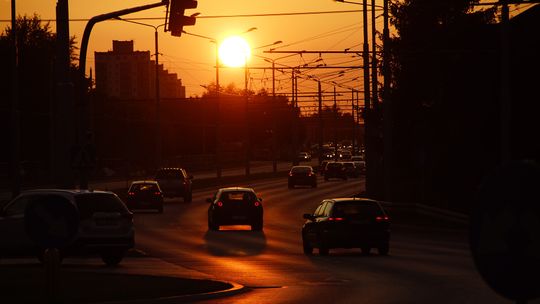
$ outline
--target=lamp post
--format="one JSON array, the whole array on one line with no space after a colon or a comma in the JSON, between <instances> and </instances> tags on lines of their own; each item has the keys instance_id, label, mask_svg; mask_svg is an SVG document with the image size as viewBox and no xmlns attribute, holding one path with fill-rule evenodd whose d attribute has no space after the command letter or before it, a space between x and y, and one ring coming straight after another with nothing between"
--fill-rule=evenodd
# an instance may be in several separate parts
<instances>
[{"instance_id":1,"label":"lamp post","mask_svg":"<svg viewBox=\"0 0 540 304\"><path fill-rule=\"evenodd\" d=\"M116 19L126 22L140 25L150 27L154 29L155 51L155 116L155 124L156 140L155 161L156 169L162 166L162 140L161 129L160 90L159 64L158 39L158 28L163 26L166 24L161 24L156 26L149 24L139 22L130 20L123 19L117 16Z\"/></svg>"}]
</instances>

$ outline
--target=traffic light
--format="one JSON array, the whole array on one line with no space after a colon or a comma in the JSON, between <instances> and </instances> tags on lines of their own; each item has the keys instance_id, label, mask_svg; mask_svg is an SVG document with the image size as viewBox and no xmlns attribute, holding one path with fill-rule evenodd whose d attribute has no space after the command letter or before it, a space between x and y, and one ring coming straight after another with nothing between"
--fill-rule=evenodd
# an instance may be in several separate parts
<instances>
[{"instance_id":1,"label":"traffic light","mask_svg":"<svg viewBox=\"0 0 540 304\"><path fill-rule=\"evenodd\" d=\"M168 22L168 28L172 35L177 37L181 36L183 30L183 26L190 26L195 25L196 21L195 16L184 16L185 9L190 9L197 8L197 1L189 0L170 0L170 6Z\"/></svg>"}]
</instances>

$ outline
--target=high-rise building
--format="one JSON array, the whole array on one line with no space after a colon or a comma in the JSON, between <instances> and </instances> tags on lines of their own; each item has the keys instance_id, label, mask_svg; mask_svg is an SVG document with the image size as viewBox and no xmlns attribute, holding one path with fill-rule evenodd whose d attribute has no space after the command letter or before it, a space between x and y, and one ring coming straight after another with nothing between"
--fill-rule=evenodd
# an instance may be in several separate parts
<instances>
[{"instance_id":1,"label":"high-rise building","mask_svg":"<svg viewBox=\"0 0 540 304\"><path fill-rule=\"evenodd\" d=\"M121 41L113 40L113 50L105 52L95 52L95 72L96 90L103 93L109 97L121 99L153 99L155 95L155 61L150 59L150 51L134 51L134 45L133 41ZM164 70L162 65L159 65L160 89L160 97L165 98L185 98L185 88L176 74L171 74Z\"/></svg>"}]
</instances>

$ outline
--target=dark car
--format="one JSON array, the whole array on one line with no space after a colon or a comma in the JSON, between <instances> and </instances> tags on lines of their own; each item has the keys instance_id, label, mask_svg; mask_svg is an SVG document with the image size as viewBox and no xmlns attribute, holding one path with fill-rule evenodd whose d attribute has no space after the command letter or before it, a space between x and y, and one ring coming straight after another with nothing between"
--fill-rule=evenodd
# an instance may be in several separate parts
<instances>
[{"instance_id":1,"label":"dark car","mask_svg":"<svg viewBox=\"0 0 540 304\"><path fill-rule=\"evenodd\" d=\"M313 188L317 188L317 176L311 166L293 166L289 172L288 181L288 188L293 188L297 185L301 185L310 186Z\"/></svg>"},{"instance_id":2,"label":"dark car","mask_svg":"<svg viewBox=\"0 0 540 304\"><path fill-rule=\"evenodd\" d=\"M304 253L308 255L312 254L314 248L319 248L319 255L327 255L332 248L361 248L363 254L369 254L371 248L377 248L380 255L387 255L389 251L390 229L390 220L387 214L383 208L377 201L361 198L339 198L335 199L328 199L321 202L313 214L303 214L306 221L302 229L302 236Z\"/></svg>"},{"instance_id":3,"label":"dark car","mask_svg":"<svg viewBox=\"0 0 540 304\"><path fill-rule=\"evenodd\" d=\"M348 178L346 170L344 166L341 162L330 162L325 166L324 177L325 181L327 181L331 178L337 178L345 180Z\"/></svg>"},{"instance_id":4,"label":"dark car","mask_svg":"<svg viewBox=\"0 0 540 304\"><path fill-rule=\"evenodd\" d=\"M137 209L156 209L159 213L163 213L163 194L161 190L157 181L135 181L131 183L128 193L126 204L130 210Z\"/></svg>"},{"instance_id":5,"label":"dark car","mask_svg":"<svg viewBox=\"0 0 540 304\"><path fill-rule=\"evenodd\" d=\"M300 152L297 157L298 161L311 161L311 155L307 152Z\"/></svg>"},{"instance_id":6,"label":"dark car","mask_svg":"<svg viewBox=\"0 0 540 304\"><path fill-rule=\"evenodd\" d=\"M326 166L330 161L328 160L323 160L319 166L318 173L320 173L320 175L324 175L324 173Z\"/></svg>"},{"instance_id":7,"label":"dark car","mask_svg":"<svg viewBox=\"0 0 540 304\"><path fill-rule=\"evenodd\" d=\"M164 196L169 197L182 197L185 202L192 202L192 182L193 176L188 174L186 170L182 168L161 168L156 172L155 180L158 181L160 187L163 192Z\"/></svg>"},{"instance_id":8,"label":"dark car","mask_svg":"<svg viewBox=\"0 0 540 304\"><path fill-rule=\"evenodd\" d=\"M79 228L76 238L69 246L60 248L61 255L97 253L107 265L113 266L121 262L127 250L133 248L135 243L134 234L133 214L128 209L124 203L115 193L105 191L51 189L26 190L4 206L0 211L0 255L6 254L36 254L42 261L45 248L40 247L32 241L27 232L25 224L26 206L38 202L45 204L56 204L60 202L69 202L77 207L79 218ZM52 226L51 230L56 229L62 233L64 228L62 221L59 226Z\"/></svg>"},{"instance_id":9,"label":"dark car","mask_svg":"<svg viewBox=\"0 0 540 304\"><path fill-rule=\"evenodd\" d=\"M342 162L343 165L345 169L346 173L348 177L357 177L359 176L359 172L357 168L356 167L355 163L351 161L352 162Z\"/></svg>"},{"instance_id":10,"label":"dark car","mask_svg":"<svg viewBox=\"0 0 540 304\"><path fill-rule=\"evenodd\" d=\"M208 211L208 226L209 230L219 230L221 225L250 225L252 230L259 231L263 229L263 212L262 199L257 197L255 191L251 188L230 187L218 189L213 198L208 198L207 201L210 205Z\"/></svg>"}]
</instances>

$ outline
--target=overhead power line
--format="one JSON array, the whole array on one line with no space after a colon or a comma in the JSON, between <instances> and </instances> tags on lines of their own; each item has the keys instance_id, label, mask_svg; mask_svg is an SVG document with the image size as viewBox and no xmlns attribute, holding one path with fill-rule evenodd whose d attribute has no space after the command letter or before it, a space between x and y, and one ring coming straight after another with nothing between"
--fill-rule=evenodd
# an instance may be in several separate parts
<instances>
[{"instance_id":1,"label":"overhead power line","mask_svg":"<svg viewBox=\"0 0 540 304\"><path fill-rule=\"evenodd\" d=\"M339 11L325 11L303 12L291 12L277 13L255 14L248 14L226 15L213 15L208 16L200 15L195 18L199 19L207 19L230 18L240 18L263 17L273 17L286 16L309 15L332 14L353 13L363 12L361 10L341 10ZM157 20L164 21L166 17L137 17L135 18L122 18L125 20L130 20L134 21L139 20ZM72 18L68 21L73 22L84 22L91 20L88 18ZM56 22L56 19L41 19L42 22ZM1 19L0 22L11 22L11 19Z\"/></svg>"}]
</instances>

